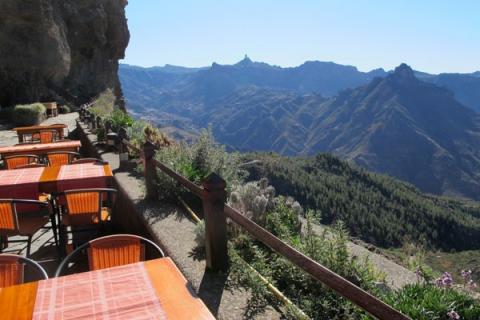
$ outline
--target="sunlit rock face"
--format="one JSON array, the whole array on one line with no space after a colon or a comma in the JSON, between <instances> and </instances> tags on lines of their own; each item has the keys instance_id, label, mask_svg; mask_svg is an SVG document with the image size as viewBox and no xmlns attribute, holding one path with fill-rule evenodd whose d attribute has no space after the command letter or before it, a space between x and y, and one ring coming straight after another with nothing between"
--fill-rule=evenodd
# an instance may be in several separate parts
<instances>
[{"instance_id":1,"label":"sunlit rock face","mask_svg":"<svg viewBox=\"0 0 480 320\"><path fill-rule=\"evenodd\" d=\"M126 0L0 0L0 105L5 106L36 101L56 100L78 104L86 101L108 88L112 88L120 99L121 89L117 74L118 68L118 60L124 57L124 53L129 41L129 34L125 12Z\"/></svg>"}]
</instances>

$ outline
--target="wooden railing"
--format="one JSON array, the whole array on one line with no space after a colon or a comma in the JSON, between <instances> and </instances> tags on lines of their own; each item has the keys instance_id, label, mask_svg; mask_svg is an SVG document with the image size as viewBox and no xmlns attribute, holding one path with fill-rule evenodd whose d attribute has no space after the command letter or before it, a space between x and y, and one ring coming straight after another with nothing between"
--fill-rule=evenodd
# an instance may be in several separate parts
<instances>
[{"instance_id":1,"label":"wooden railing","mask_svg":"<svg viewBox=\"0 0 480 320\"><path fill-rule=\"evenodd\" d=\"M226 221L227 217L246 230L249 234L269 247L296 266L300 268L316 279L372 315L382 320L405 320L410 318L344 278L290 246L265 229L246 217L240 212L225 204L226 196L226 184L224 180L214 173L210 174L203 183L203 187L198 186L159 161L155 160L155 149L153 144L147 141L141 149L131 144L123 131L118 140L119 148L129 148L140 154L145 168L146 197L153 200L157 197L155 181L157 168L197 196L202 199L205 223L206 255L207 267L213 270L224 271L228 270L227 234ZM83 119L89 119L88 114Z\"/></svg>"}]
</instances>

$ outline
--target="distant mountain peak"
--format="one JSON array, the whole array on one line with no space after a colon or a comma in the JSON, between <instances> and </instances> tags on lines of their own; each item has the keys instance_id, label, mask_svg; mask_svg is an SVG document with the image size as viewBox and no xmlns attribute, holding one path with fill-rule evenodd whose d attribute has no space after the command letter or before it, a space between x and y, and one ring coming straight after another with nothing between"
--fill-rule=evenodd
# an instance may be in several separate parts
<instances>
[{"instance_id":1,"label":"distant mountain peak","mask_svg":"<svg viewBox=\"0 0 480 320\"><path fill-rule=\"evenodd\" d=\"M386 75L388 73L382 68L376 68L378 69L374 69L366 73L372 76L378 77L382 77Z\"/></svg>"},{"instance_id":2,"label":"distant mountain peak","mask_svg":"<svg viewBox=\"0 0 480 320\"><path fill-rule=\"evenodd\" d=\"M244 58L242 60L235 64L235 65L240 66L248 66L254 64L254 62L249 58L247 54L245 54Z\"/></svg>"},{"instance_id":3,"label":"distant mountain peak","mask_svg":"<svg viewBox=\"0 0 480 320\"><path fill-rule=\"evenodd\" d=\"M415 79L415 77L413 69L408 65L404 63L403 63L396 67L393 73L393 76L400 78L407 79Z\"/></svg>"}]
</instances>

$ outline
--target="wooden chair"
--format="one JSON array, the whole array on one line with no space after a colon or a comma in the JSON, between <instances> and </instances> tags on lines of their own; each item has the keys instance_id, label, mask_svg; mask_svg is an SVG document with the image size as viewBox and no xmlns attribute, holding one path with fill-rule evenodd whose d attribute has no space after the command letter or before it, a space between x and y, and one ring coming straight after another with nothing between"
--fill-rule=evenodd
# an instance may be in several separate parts
<instances>
[{"instance_id":1,"label":"wooden chair","mask_svg":"<svg viewBox=\"0 0 480 320\"><path fill-rule=\"evenodd\" d=\"M58 138L63 141L64 140L69 140L64 138L64 137L68 137L70 134L70 132L68 126L64 126L66 127L63 129L57 129ZM66 125L63 123L56 123L49 125L52 127L57 126L61 126ZM65 135L65 131L66 129L66 133Z\"/></svg>"},{"instance_id":2,"label":"wooden chair","mask_svg":"<svg viewBox=\"0 0 480 320\"><path fill-rule=\"evenodd\" d=\"M57 137L57 131L55 130L47 129L43 129L39 131L38 136L40 143L51 143L55 141Z\"/></svg>"},{"instance_id":3,"label":"wooden chair","mask_svg":"<svg viewBox=\"0 0 480 320\"><path fill-rule=\"evenodd\" d=\"M97 228L102 227L111 220L112 211L116 198L117 190L109 188L96 188L92 189L81 189L69 190L59 193L52 193L51 200L56 209L59 221L59 240L60 254L63 255L68 243L68 234L72 233L92 230L92 227ZM61 207L60 203L65 203L64 208ZM70 226L70 232L67 231Z\"/></svg>"},{"instance_id":4,"label":"wooden chair","mask_svg":"<svg viewBox=\"0 0 480 320\"><path fill-rule=\"evenodd\" d=\"M13 156L8 156L4 158L4 162L6 169L10 170L13 169L17 169L18 167L26 165L35 163L39 163L40 158L38 156L34 155L15 155Z\"/></svg>"},{"instance_id":5,"label":"wooden chair","mask_svg":"<svg viewBox=\"0 0 480 320\"><path fill-rule=\"evenodd\" d=\"M47 162L48 160L48 165L54 167L54 166L58 166L70 164L76 159L80 158L80 154L75 152L65 151L57 151L55 152L50 152L46 154Z\"/></svg>"},{"instance_id":6,"label":"wooden chair","mask_svg":"<svg viewBox=\"0 0 480 320\"><path fill-rule=\"evenodd\" d=\"M33 260L18 255L10 254L0 254L0 288L16 285L24 283L24 274L25 266L28 265L33 270L34 270L37 276L36 279L41 280L48 279L48 276L46 272L38 263Z\"/></svg>"},{"instance_id":7,"label":"wooden chair","mask_svg":"<svg viewBox=\"0 0 480 320\"><path fill-rule=\"evenodd\" d=\"M98 238L90 241L80 246L65 258L56 270L55 277L60 276L68 266L72 259L81 253L86 251L90 271L114 267L138 262L145 261L146 244L154 250L155 258L160 257L164 257L164 254L160 247L150 240L136 235L126 234L118 234Z\"/></svg>"},{"instance_id":8,"label":"wooden chair","mask_svg":"<svg viewBox=\"0 0 480 320\"><path fill-rule=\"evenodd\" d=\"M27 237L27 240L10 240L7 242L27 242L27 258L30 254L32 237L36 232L46 225L49 220L49 203L34 200L12 199L0 199L0 235L2 238L4 244L1 249L3 250L5 245L5 240L9 237L17 235ZM18 209L18 205L38 206L39 211L33 211L31 210L23 212L19 215Z\"/></svg>"}]
</instances>

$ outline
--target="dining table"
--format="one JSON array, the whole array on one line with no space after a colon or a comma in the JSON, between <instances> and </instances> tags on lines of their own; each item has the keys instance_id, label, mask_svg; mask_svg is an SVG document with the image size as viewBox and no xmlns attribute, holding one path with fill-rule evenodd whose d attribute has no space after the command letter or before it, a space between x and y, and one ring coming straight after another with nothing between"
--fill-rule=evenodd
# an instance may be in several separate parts
<instances>
[{"instance_id":1,"label":"dining table","mask_svg":"<svg viewBox=\"0 0 480 320\"><path fill-rule=\"evenodd\" d=\"M196 319L200 320L215 319L203 302L197 295L183 275L169 257L157 259L110 268L80 273L3 288L0 292L0 312L1 318L6 320L13 319L17 320L30 319L40 320L55 319L75 319L79 320L104 319L160 319Z\"/></svg>"},{"instance_id":2,"label":"dining table","mask_svg":"<svg viewBox=\"0 0 480 320\"><path fill-rule=\"evenodd\" d=\"M8 156L25 154L41 156L45 155L49 152L66 151L77 152L81 146L81 142L78 140L70 140L66 141L60 141L49 143L37 143L21 144L10 146L6 146L0 147L0 155L4 158Z\"/></svg>"},{"instance_id":3,"label":"dining table","mask_svg":"<svg viewBox=\"0 0 480 320\"><path fill-rule=\"evenodd\" d=\"M68 125L59 123L60 124L44 125L37 125L31 126L17 127L12 130L17 131L18 139L20 143L25 141L25 135L32 135L38 133L42 130L53 130L57 131L57 132L59 139L63 139L64 137L64 129L68 127L66 126Z\"/></svg>"},{"instance_id":4,"label":"dining table","mask_svg":"<svg viewBox=\"0 0 480 320\"><path fill-rule=\"evenodd\" d=\"M105 163L84 163L49 167L42 167L7 170L0 170L0 198L19 199L38 199L38 196L42 193L62 192L66 190L88 188L103 188L108 187L112 184L113 176L110 165Z\"/></svg>"}]
</instances>

